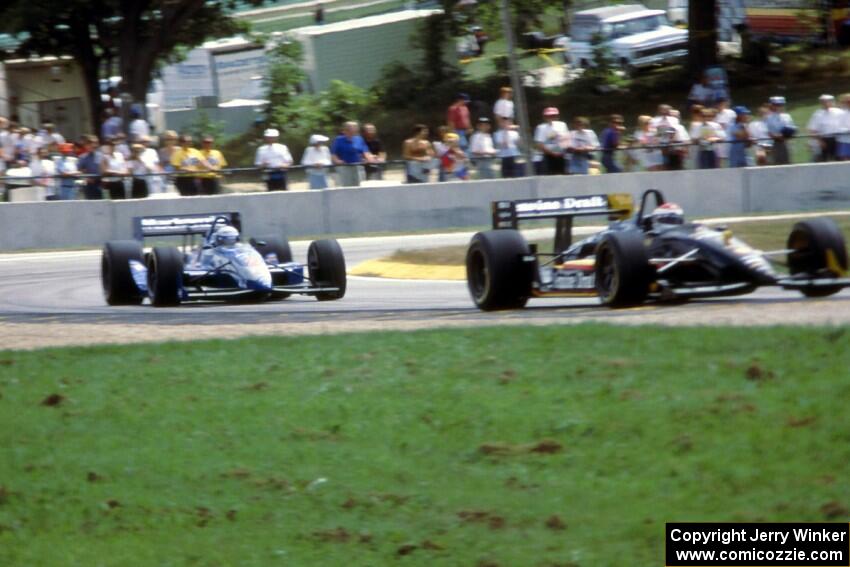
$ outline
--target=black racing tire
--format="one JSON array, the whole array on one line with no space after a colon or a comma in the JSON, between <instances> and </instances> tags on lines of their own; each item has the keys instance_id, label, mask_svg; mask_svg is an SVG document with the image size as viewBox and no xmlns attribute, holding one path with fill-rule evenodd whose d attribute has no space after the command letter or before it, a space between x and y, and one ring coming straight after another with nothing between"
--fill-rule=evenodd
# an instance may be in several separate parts
<instances>
[{"instance_id":1,"label":"black racing tire","mask_svg":"<svg viewBox=\"0 0 850 567\"><path fill-rule=\"evenodd\" d=\"M140 242L133 240L124 241L110 241L105 244L102 252L101 271L102 286L107 304L112 306L123 305L140 305L144 298L144 294L138 289L133 278L129 263L132 259L144 264L143 252Z\"/></svg>"},{"instance_id":2,"label":"black racing tire","mask_svg":"<svg viewBox=\"0 0 850 567\"><path fill-rule=\"evenodd\" d=\"M822 217L810 219L796 223L788 237L787 248L794 251L789 253L787 258L789 271L792 276L802 274L839 277L848 270L848 258L845 239L835 222L831 218ZM842 286L820 286L800 289L804 296L813 298L831 296L841 290Z\"/></svg>"},{"instance_id":3,"label":"black racing tire","mask_svg":"<svg viewBox=\"0 0 850 567\"><path fill-rule=\"evenodd\" d=\"M474 235L467 250L466 259L467 284L471 296L476 306L485 311L519 309L525 306L531 294L534 264L524 260L531 252L528 244L522 234L511 229L480 232Z\"/></svg>"},{"instance_id":4,"label":"black racing tire","mask_svg":"<svg viewBox=\"0 0 850 567\"><path fill-rule=\"evenodd\" d=\"M595 259L595 287L602 303L613 308L627 307L641 304L646 300L650 285L654 278L654 272L648 260L643 234L637 231L611 232L604 236L597 247Z\"/></svg>"},{"instance_id":5,"label":"black racing tire","mask_svg":"<svg viewBox=\"0 0 850 567\"><path fill-rule=\"evenodd\" d=\"M275 253L279 263L293 262L293 258L289 242L286 238L271 236L263 236L251 240L252 245L265 259L265 255L269 253Z\"/></svg>"},{"instance_id":6,"label":"black racing tire","mask_svg":"<svg viewBox=\"0 0 850 567\"><path fill-rule=\"evenodd\" d=\"M184 269L183 257L179 249L172 247L154 247L148 257L148 292L153 306L158 307L176 306L180 304L183 273Z\"/></svg>"},{"instance_id":7,"label":"black racing tire","mask_svg":"<svg viewBox=\"0 0 850 567\"><path fill-rule=\"evenodd\" d=\"M346 266L343 252L337 240L333 239L312 241L308 248L307 261L310 281L313 286L321 286L338 287L339 291L317 293L316 298L320 301L338 300L344 297L347 284Z\"/></svg>"}]
</instances>

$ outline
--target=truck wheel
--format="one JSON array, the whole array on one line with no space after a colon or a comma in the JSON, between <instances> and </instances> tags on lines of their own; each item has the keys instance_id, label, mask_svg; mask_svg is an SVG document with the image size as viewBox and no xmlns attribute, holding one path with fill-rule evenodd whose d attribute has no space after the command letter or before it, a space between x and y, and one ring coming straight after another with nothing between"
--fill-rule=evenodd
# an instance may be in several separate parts
<instances>
[{"instance_id":1,"label":"truck wheel","mask_svg":"<svg viewBox=\"0 0 850 567\"><path fill-rule=\"evenodd\" d=\"M138 305L143 301L144 295L137 287L133 278L129 261L134 260L144 264L142 249L140 243L134 240L126 241L110 241L105 244L102 252L101 271L102 286L107 304L112 306L123 305Z\"/></svg>"},{"instance_id":2,"label":"truck wheel","mask_svg":"<svg viewBox=\"0 0 850 567\"><path fill-rule=\"evenodd\" d=\"M290 246L287 239L273 236L267 236L251 239L251 244L261 255L265 259L266 254L273 253L278 257L278 263L283 263L292 262L293 258Z\"/></svg>"},{"instance_id":3,"label":"truck wheel","mask_svg":"<svg viewBox=\"0 0 850 567\"><path fill-rule=\"evenodd\" d=\"M839 277L846 273L848 266L848 258L844 236L832 219L823 217L802 221L795 224L788 238L787 247L791 251L787 258L790 275L804 274ZM801 289L801 292L807 297L825 297L836 293L841 290L842 286L819 286Z\"/></svg>"},{"instance_id":4,"label":"truck wheel","mask_svg":"<svg viewBox=\"0 0 850 567\"><path fill-rule=\"evenodd\" d=\"M531 286L533 279L533 263L525 262L523 257L530 255L530 249L524 237L517 230L492 230L475 234L472 239L467 252L466 259L467 282L471 297L479 308L486 311L509 309L518 309L524 307L531 293Z\"/></svg>"},{"instance_id":5,"label":"truck wheel","mask_svg":"<svg viewBox=\"0 0 850 567\"><path fill-rule=\"evenodd\" d=\"M183 273L183 257L178 249L173 247L155 247L148 256L148 290L152 305L159 307L180 305Z\"/></svg>"},{"instance_id":6,"label":"truck wheel","mask_svg":"<svg viewBox=\"0 0 850 567\"><path fill-rule=\"evenodd\" d=\"M333 239L313 241L308 248L307 261L310 282L314 286L338 287L339 291L317 293L316 298L320 301L338 300L344 297L347 284L346 267L343 252L337 240Z\"/></svg>"},{"instance_id":7,"label":"truck wheel","mask_svg":"<svg viewBox=\"0 0 850 567\"><path fill-rule=\"evenodd\" d=\"M648 261L646 249L643 240L643 235L636 231L634 232L616 232L605 235L597 247L595 259L595 281L596 289L603 304L615 308L637 305L645 302L653 276L653 270Z\"/></svg>"}]
</instances>

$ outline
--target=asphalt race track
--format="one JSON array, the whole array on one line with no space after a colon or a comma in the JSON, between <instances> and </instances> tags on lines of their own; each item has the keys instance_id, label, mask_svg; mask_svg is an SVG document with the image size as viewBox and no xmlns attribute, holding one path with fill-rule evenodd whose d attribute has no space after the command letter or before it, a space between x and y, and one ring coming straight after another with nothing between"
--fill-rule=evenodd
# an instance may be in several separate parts
<instances>
[{"instance_id":1,"label":"asphalt race track","mask_svg":"<svg viewBox=\"0 0 850 567\"><path fill-rule=\"evenodd\" d=\"M318 302L309 297L294 296L286 300L259 304L207 304L155 309L148 305L136 307L109 307L104 303L100 283L100 251L0 255L0 339L5 348L34 348L39 346L239 336L255 334L306 334L377 329L406 329L484 324L565 324L590 320L623 324L654 323L672 325L724 324L751 325L798 324L845 324L850 322L850 289L826 299L810 300L793 291L766 288L748 296L698 301L678 305L650 304L634 309L612 310L600 307L595 299L532 300L525 310L484 314L473 307L464 282L412 280L384 280L376 278L350 277L346 297L340 301ZM387 255L400 248L420 248L467 243L471 234L453 234L341 239L349 268L363 261ZM308 242L292 242L295 261L304 261Z\"/></svg>"}]
</instances>

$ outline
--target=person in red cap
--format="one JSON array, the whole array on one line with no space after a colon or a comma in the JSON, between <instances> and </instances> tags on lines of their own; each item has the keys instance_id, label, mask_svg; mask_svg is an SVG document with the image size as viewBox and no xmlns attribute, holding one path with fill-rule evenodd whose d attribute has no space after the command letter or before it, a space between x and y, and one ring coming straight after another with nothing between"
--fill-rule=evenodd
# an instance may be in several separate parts
<instances>
[{"instance_id":1,"label":"person in red cap","mask_svg":"<svg viewBox=\"0 0 850 567\"><path fill-rule=\"evenodd\" d=\"M63 143L58 146L59 151L61 155L56 161L56 165L55 172L58 177L58 194L57 196L59 200L72 200L76 198L76 194L77 180L80 173L77 162L74 145L70 143Z\"/></svg>"},{"instance_id":2,"label":"person in red cap","mask_svg":"<svg viewBox=\"0 0 850 567\"><path fill-rule=\"evenodd\" d=\"M546 107L543 112L544 122L537 126L534 133L535 153L533 157L535 173L537 175L563 175L566 171L565 146L569 135L569 130L565 122L559 120L559 110L554 107Z\"/></svg>"}]
</instances>

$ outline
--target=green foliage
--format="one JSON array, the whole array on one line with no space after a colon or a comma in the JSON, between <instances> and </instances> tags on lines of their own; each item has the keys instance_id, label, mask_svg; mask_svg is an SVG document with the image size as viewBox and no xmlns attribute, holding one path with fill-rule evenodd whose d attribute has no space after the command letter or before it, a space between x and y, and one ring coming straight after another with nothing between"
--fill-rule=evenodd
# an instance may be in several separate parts
<instances>
[{"instance_id":1,"label":"green foliage","mask_svg":"<svg viewBox=\"0 0 850 567\"><path fill-rule=\"evenodd\" d=\"M587 85L596 90L609 90L612 88L618 88L628 83L618 72L618 65L615 60L611 49L599 34L595 34L591 41L593 56L593 61L591 65L585 72L582 78L582 82Z\"/></svg>"},{"instance_id":2,"label":"green foliage","mask_svg":"<svg viewBox=\"0 0 850 567\"><path fill-rule=\"evenodd\" d=\"M213 136L221 145L225 126L223 121L212 120L205 110L199 109L194 120L187 125L186 129L193 137L196 141L200 141L205 136Z\"/></svg>"},{"instance_id":3,"label":"green foliage","mask_svg":"<svg viewBox=\"0 0 850 567\"><path fill-rule=\"evenodd\" d=\"M268 75L266 79L267 97L272 108L288 106L293 97L297 96L307 76L302 68L303 60L303 46L295 41L287 41L276 46L269 54L269 62Z\"/></svg>"}]
</instances>

